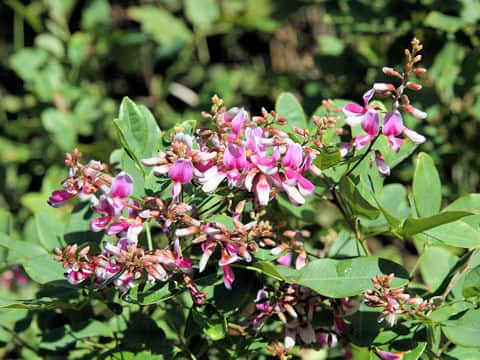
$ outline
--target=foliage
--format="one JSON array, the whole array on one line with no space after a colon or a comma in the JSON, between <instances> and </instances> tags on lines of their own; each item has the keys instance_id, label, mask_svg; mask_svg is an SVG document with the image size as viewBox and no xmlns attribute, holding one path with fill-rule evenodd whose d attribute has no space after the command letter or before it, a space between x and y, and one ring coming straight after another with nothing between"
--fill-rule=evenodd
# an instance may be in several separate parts
<instances>
[{"instance_id":1,"label":"foliage","mask_svg":"<svg viewBox=\"0 0 480 360\"><path fill-rule=\"evenodd\" d=\"M0 62L0 138L1 186L0 237L2 276L0 338L3 356L29 358L59 357L66 358L225 358L253 356L336 357L372 358L402 355L406 358L479 358L477 322L479 281L479 208L478 185L476 131L479 118L478 37L479 4L470 0L451 2L428 0L400 4L390 1L220 1L210 0L111 2L105 0L69 1L38 0L27 2L9 0L0 5L0 17L7 30L0 34L0 47L5 55ZM167 258L188 257L195 262L191 273L188 261L167 267L168 279L146 282L149 273L144 267L130 289L121 290L126 270L110 269L115 275L98 284L87 270L67 283L61 263L54 260L54 248L63 260L88 248L88 262L120 237L113 231L91 232L100 211L81 200L66 204L59 210L48 207L46 200L66 175L60 165L63 154L77 146L85 159L99 159L108 184L126 172L134 184L130 199L156 211L149 197L161 199L169 208L177 201L193 204L192 219L213 222L220 231L233 232L240 221L271 221L274 244L250 248L252 261L234 259L230 269L212 264L221 259L218 248L201 274L198 266L204 250L187 236L181 238L181 254L159 219L152 216L140 224L139 247L149 251L168 248ZM141 160L157 157L157 150L171 150L177 133L197 136L200 129L215 130L211 118L218 119L224 105L242 104L255 115L261 105L276 112L258 115L293 142L314 150L314 164L324 175L309 178L316 188L300 207L296 191L276 186L265 204L261 194L223 184L212 194L203 194L196 174L192 184L184 184L173 176L159 176ZM421 38L427 49L423 62L430 71L421 77L424 88L410 101L429 115L419 122L407 107L401 108L406 129L414 128L428 137L419 152L407 134L398 154L387 133L375 134L365 148L358 146L370 129L345 125L344 113L336 111L347 106L346 98L358 99L373 81L388 81L389 71L379 72L383 64L398 68L400 48L414 36ZM308 322L315 331L315 341L308 345L307 323L296 326L286 307L263 323L266 305L295 294L295 308L303 320L309 305L316 310ZM380 132L395 105L379 87L376 99L369 104L380 112ZM390 316L381 297L398 303L396 317ZM199 112L209 108L214 92L224 99L215 98L210 118L199 119ZM182 190L172 201L172 186L180 182ZM288 346L294 330L298 332L294 349ZM194 225L183 220L170 231ZM247 200L244 211L234 212L241 200ZM263 325L252 329L256 315ZM321 104L322 97L336 99Z\"/></svg>"}]
</instances>

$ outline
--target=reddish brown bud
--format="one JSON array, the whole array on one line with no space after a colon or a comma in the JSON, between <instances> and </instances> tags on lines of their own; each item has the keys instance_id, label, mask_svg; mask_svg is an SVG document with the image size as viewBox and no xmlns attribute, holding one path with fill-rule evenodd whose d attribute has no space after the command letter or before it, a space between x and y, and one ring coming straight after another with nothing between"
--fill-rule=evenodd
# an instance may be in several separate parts
<instances>
[{"instance_id":1,"label":"reddish brown bud","mask_svg":"<svg viewBox=\"0 0 480 360\"><path fill-rule=\"evenodd\" d=\"M422 86L419 84L411 82L408 82L406 85L407 88L411 90L418 91L422 89Z\"/></svg>"},{"instance_id":2,"label":"reddish brown bud","mask_svg":"<svg viewBox=\"0 0 480 360\"><path fill-rule=\"evenodd\" d=\"M419 68L415 68L414 71L416 73L426 73L427 71L427 69L426 68L418 67Z\"/></svg>"}]
</instances>

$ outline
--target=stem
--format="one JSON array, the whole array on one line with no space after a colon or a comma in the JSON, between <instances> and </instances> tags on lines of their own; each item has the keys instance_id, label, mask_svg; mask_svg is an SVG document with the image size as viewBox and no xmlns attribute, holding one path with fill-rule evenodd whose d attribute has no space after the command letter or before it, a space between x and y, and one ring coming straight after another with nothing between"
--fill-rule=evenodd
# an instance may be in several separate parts
<instances>
[{"instance_id":1,"label":"stem","mask_svg":"<svg viewBox=\"0 0 480 360\"><path fill-rule=\"evenodd\" d=\"M146 234L147 238L148 250L151 251L153 250L153 244L151 234L149 222L147 222L149 221L145 222L146 228Z\"/></svg>"},{"instance_id":2,"label":"stem","mask_svg":"<svg viewBox=\"0 0 480 360\"><path fill-rule=\"evenodd\" d=\"M16 11L14 13L14 47L15 51L18 51L24 47L24 21L21 15Z\"/></svg>"},{"instance_id":3,"label":"stem","mask_svg":"<svg viewBox=\"0 0 480 360\"><path fill-rule=\"evenodd\" d=\"M411 281L413 277L418 268L422 261L427 249L427 244L424 244L423 247L422 251L412 269L409 274L409 278Z\"/></svg>"},{"instance_id":4,"label":"stem","mask_svg":"<svg viewBox=\"0 0 480 360\"><path fill-rule=\"evenodd\" d=\"M9 333L16 341L21 347L23 347L27 348L35 353L37 352L37 349L36 349L27 342L22 339L15 331L2 324L0 324L0 328Z\"/></svg>"},{"instance_id":5,"label":"stem","mask_svg":"<svg viewBox=\"0 0 480 360\"><path fill-rule=\"evenodd\" d=\"M347 206L345 205L341 196L334 187L332 190L333 197L333 201L337 206L340 211L350 226L356 238L360 244L366 255L370 256L371 254L367 244L366 240L362 239L361 233L358 228L357 223L350 212Z\"/></svg>"},{"instance_id":6,"label":"stem","mask_svg":"<svg viewBox=\"0 0 480 360\"><path fill-rule=\"evenodd\" d=\"M448 295L452 290L456 284L465 273L469 270L469 266L471 262L475 256L479 252L480 248L476 248L478 249L471 250L469 255L468 253L465 263L463 267L460 271L456 272L449 282L445 290L440 297L444 302L445 300Z\"/></svg>"},{"instance_id":7,"label":"stem","mask_svg":"<svg viewBox=\"0 0 480 360\"><path fill-rule=\"evenodd\" d=\"M374 144L379 137L379 135L377 135L370 143L366 151L361 157L355 164L355 165L346 172L342 177L342 178L347 176L351 174L360 164L368 155L372 149Z\"/></svg>"}]
</instances>

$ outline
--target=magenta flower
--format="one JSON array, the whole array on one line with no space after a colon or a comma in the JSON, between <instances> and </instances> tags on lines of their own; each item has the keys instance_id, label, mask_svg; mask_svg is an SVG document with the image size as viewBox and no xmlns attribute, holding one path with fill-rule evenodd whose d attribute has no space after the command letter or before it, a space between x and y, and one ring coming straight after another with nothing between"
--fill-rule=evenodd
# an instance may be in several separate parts
<instances>
[{"instance_id":1,"label":"magenta flower","mask_svg":"<svg viewBox=\"0 0 480 360\"><path fill-rule=\"evenodd\" d=\"M346 117L345 120L346 123L351 126L360 125L363 121L364 117L370 109L374 108L368 104L376 92L373 88L364 93L363 98L364 104L363 106L355 103L350 103L346 104L342 110Z\"/></svg>"},{"instance_id":2,"label":"magenta flower","mask_svg":"<svg viewBox=\"0 0 480 360\"><path fill-rule=\"evenodd\" d=\"M356 136L353 141L355 148L358 150L369 144L379 133L379 112L375 110L369 110L363 117L361 125L366 134Z\"/></svg>"},{"instance_id":3,"label":"magenta flower","mask_svg":"<svg viewBox=\"0 0 480 360\"><path fill-rule=\"evenodd\" d=\"M177 199L181 191L183 185L190 182L193 177L194 168L191 161L182 158L176 161L173 165L168 172L168 176L174 181L174 185L172 191L173 200Z\"/></svg>"},{"instance_id":4,"label":"magenta flower","mask_svg":"<svg viewBox=\"0 0 480 360\"><path fill-rule=\"evenodd\" d=\"M65 190L61 189L63 190L57 190L52 193L48 200L48 204L53 207L59 207L63 205L66 202L75 196L75 193L71 192L72 191Z\"/></svg>"},{"instance_id":5,"label":"magenta flower","mask_svg":"<svg viewBox=\"0 0 480 360\"><path fill-rule=\"evenodd\" d=\"M126 198L130 196L133 192L133 180L131 176L124 172L122 172L116 176L113 181L109 193L111 197L118 198Z\"/></svg>"},{"instance_id":6,"label":"magenta flower","mask_svg":"<svg viewBox=\"0 0 480 360\"><path fill-rule=\"evenodd\" d=\"M382 129L382 133L387 136L388 140L390 146L394 152L399 152L400 148L403 143L403 140L396 137L402 133L404 129L403 121L401 115L398 111L396 111L385 113L384 124Z\"/></svg>"}]
</instances>

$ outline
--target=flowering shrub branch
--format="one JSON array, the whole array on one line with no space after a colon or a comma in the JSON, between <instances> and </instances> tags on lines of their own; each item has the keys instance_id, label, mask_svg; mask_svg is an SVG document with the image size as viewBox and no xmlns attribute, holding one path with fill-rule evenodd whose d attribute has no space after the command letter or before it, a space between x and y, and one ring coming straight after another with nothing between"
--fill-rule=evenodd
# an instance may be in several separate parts
<instances>
[{"instance_id":1,"label":"flowering shrub branch","mask_svg":"<svg viewBox=\"0 0 480 360\"><path fill-rule=\"evenodd\" d=\"M440 192L428 176L435 176L436 170L427 154L419 154L415 170L411 208L406 201L402 186L399 194L388 192L392 185L383 185L391 170L427 139L404 124L427 118L427 114L412 105L408 93L420 91L421 87L413 77L427 72L420 66L422 45L414 38L410 50L405 50L406 62L401 71L385 67L382 71L396 82L375 83L363 96L363 103L327 100L309 122L292 94L282 94L274 111L261 110L260 115L252 115L243 108L226 106L221 98L213 96L210 112L203 112L203 122L186 121L162 134L148 110L125 98L115 123L122 145L111 157L111 166L95 160L85 162L77 149L65 156L68 175L60 189L53 192L47 202L58 209L76 199L86 205L88 213L83 215L92 236L97 233L99 241L70 242L54 251L69 283L83 288L89 295L86 302L108 290L119 304L151 305L180 307L188 312L184 333L176 346L195 357L185 344L187 338L201 335L209 345L231 336L231 342L221 345L233 351L256 352L259 344L272 355L287 360L307 350L327 349L331 355L356 359L363 351L384 359L400 359L407 354L440 356L450 343L457 343L456 335L444 329L444 336L432 333L434 328L458 326L441 316L442 309L450 304L448 295L458 280L450 283L444 297L435 296L442 289L429 288L429 284L407 287L418 266L425 271L420 259L411 274L394 261L371 255L376 251L366 242L374 236L390 240L425 242L424 251L439 244L467 248L480 246L479 240L474 238L466 245L437 233L473 214L470 208L458 204L442 211L425 191ZM335 226L318 231L308 220L308 214L317 215L329 201L341 212ZM410 329L408 348L399 348L392 335L400 325ZM465 276L470 268L460 265L451 269L450 278ZM221 310L222 291L238 312ZM426 331L430 336L413 341L419 331ZM365 326L365 317L374 314L374 320ZM210 355L207 345L199 354Z\"/></svg>"}]
</instances>

